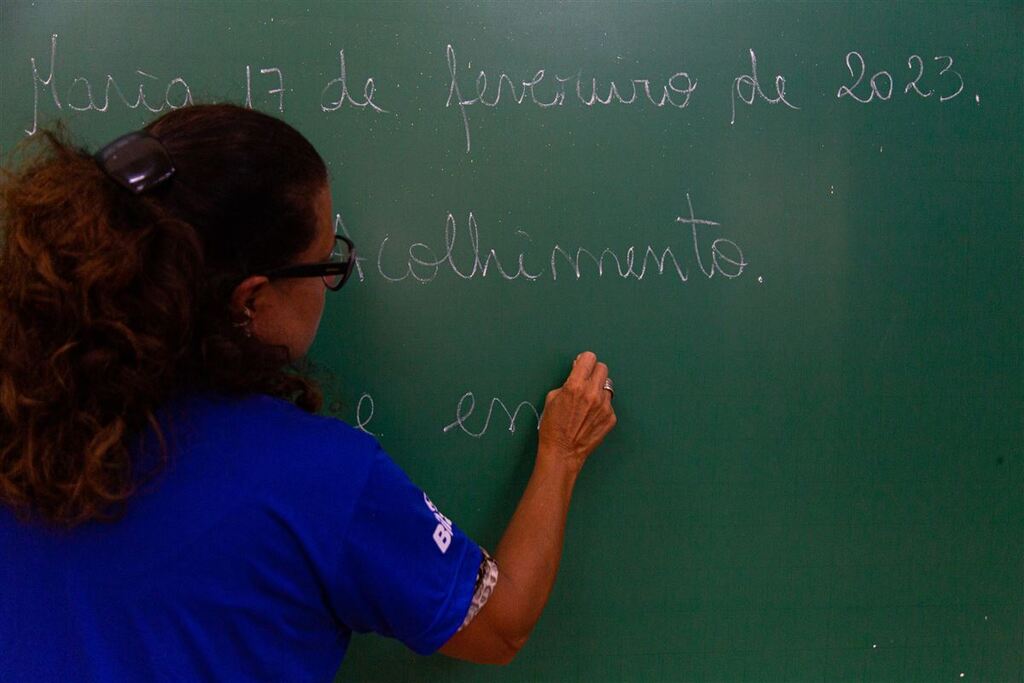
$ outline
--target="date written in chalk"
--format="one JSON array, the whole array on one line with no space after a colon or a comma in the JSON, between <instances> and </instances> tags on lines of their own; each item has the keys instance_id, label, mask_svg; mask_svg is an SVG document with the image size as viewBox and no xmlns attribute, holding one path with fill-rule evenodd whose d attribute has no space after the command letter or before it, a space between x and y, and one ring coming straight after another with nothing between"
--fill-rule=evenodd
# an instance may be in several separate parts
<instances>
[{"instance_id":1,"label":"date written in chalk","mask_svg":"<svg viewBox=\"0 0 1024 683\"><path fill-rule=\"evenodd\" d=\"M704 84L697 73L679 66L651 73L642 71L624 76L616 64L614 76L577 64L575 71L562 71L547 65L534 65L525 71L472 69L472 60L461 62L452 43L446 43L443 62L435 62L435 69L447 71L447 79L432 87L420 87L436 80L421 71L414 88L402 89L398 78L378 73L377 66L364 54L348 55L344 49L332 50L332 65L315 92L294 88L291 77L268 56L257 65L244 64L244 104L249 107L267 107L284 114L297 98L301 106L314 106L324 113L400 116L403 109L441 107L455 113L450 125L459 127L466 153L472 152L474 117L497 108L534 108L550 112L572 108L593 109L611 108L650 109L696 116L693 102L705 96L720 102L728 87L727 83ZM178 72L160 75L150 67L86 74L68 67L68 58L57 60L58 36L50 35L48 60L30 57L33 119L25 133L36 134L41 111L50 100L55 110L102 113L143 108L154 113L193 104L192 87L198 78ZM841 100L862 104L886 102L900 94L923 101L947 103L960 97L967 85L952 55L910 55L901 74L872 65L873 59L851 49L843 58L823 62L835 75L836 96ZM801 112L808 96L782 72L793 65L789 61L779 66L776 54L760 60L754 48L747 48L737 57L740 65L729 89L730 124L737 124L742 108L773 107L783 111ZM417 93L412 101L397 96L410 92ZM980 105L980 94L973 98Z\"/></svg>"}]
</instances>

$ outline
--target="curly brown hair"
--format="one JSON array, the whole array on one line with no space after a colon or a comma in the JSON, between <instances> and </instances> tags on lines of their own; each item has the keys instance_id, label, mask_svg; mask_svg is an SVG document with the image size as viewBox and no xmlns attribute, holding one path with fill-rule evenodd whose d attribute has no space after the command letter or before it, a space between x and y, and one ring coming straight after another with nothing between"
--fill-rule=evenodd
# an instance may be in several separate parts
<instances>
[{"instance_id":1,"label":"curly brown hair","mask_svg":"<svg viewBox=\"0 0 1024 683\"><path fill-rule=\"evenodd\" d=\"M62 126L26 141L23 161L0 174L0 468L0 501L24 519L38 517L63 526L116 517L143 480L131 453L149 429L157 435L164 463L168 452L155 411L171 397L192 391L212 391L232 395L262 393L290 400L309 412L319 411L322 399L316 383L288 359L287 348L262 344L231 324L230 295L245 276L289 263L313 242L316 222L313 196L327 181L326 165L308 141L289 125L271 116L232 105L193 105L167 113L145 128L165 146L177 170L168 183L137 196L115 184L85 150L73 146Z\"/></svg>"}]
</instances>

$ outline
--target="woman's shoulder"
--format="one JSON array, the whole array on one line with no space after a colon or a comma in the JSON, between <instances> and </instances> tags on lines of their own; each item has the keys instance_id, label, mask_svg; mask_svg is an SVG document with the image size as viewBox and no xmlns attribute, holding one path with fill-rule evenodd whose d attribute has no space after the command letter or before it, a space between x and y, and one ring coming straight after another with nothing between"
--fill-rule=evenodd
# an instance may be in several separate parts
<instances>
[{"instance_id":1,"label":"woman's shoulder","mask_svg":"<svg viewBox=\"0 0 1024 683\"><path fill-rule=\"evenodd\" d=\"M278 429L302 431L312 429L322 429L335 430L357 436L370 437L366 433L352 427L339 418L308 412L289 401L265 394L230 395L208 392L193 392L174 397L161 408L160 413L179 421L185 418L190 422L235 423L245 423L254 428L261 425Z\"/></svg>"},{"instance_id":2,"label":"woman's shoulder","mask_svg":"<svg viewBox=\"0 0 1024 683\"><path fill-rule=\"evenodd\" d=\"M358 460L368 465L380 448L378 442L370 435L349 425L339 418L309 413L288 401L263 394L236 396L196 393L174 399L163 410L166 423L170 425L174 436L189 444L189 450L200 448L245 453L246 460L252 461L266 456L279 465L283 453L293 466L328 467L333 464L354 465Z\"/></svg>"}]
</instances>

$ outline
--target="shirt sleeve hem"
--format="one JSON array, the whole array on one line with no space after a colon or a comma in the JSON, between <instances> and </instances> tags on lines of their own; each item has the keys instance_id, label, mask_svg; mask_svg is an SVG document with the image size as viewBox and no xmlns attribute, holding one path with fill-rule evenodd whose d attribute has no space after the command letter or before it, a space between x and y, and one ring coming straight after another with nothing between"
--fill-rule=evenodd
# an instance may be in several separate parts
<instances>
[{"instance_id":1,"label":"shirt sleeve hem","mask_svg":"<svg viewBox=\"0 0 1024 683\"><path fill-rule=\"evenodd\" d=\"M478 569L483 558L481 548L467 538L468 543L453 581L449 595L439 610L433 622L424 632L404 641L407 646L418 654L427 655L434 653L454 635L461 625L472 601Z\"/></svg>"}]
</instances>

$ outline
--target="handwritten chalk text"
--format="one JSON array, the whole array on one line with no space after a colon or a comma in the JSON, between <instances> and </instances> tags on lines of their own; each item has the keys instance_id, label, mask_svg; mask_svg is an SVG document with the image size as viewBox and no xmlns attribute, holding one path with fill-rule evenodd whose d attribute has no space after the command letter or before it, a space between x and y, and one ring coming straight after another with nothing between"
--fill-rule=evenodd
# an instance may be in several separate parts
<instances>
[{"instance_id":1,"label":"handwritten chalk text","mask_svg":"<svg viewBox=\"0 0 1024 683\"><path fill-rule=\"evenodd\" d=\"M376 273L388 283L412 281L422 284L434 282L442 273L449 272L460 280L494 277L507 281L535 282L543 278L555 281L570 274L579 280L586 274L600 278L608 276L641 281L653 273L675 275L682 284L690 280L690 266L695 266L708 280L718 275L727 279L739 278L748 265L740 246L729 238L707 234L720 228L719 222L696 217L690 195L686 194L687 213L675 218L675 223L686 227L684 245L655 246L650 244L617 250L610 248L589 249L584 247L568 248L556 242L540 256L529 245L511 257L499 255L498 249L482 246L481 233L475 213L469 211L465 229L468 240L468 250L464 247L461 256L456 256L460 235L455 216L449 212L445 220L443 249L437 249L425 242L415 242L396 253L390 235L385 235L376 251ZM518 229L517 233L531 245L533 241L528 233ZM357 276L361 282L364 278L362 263L357 261ZM339 216L335 222L348 234Z\"/></svg>"},{"instance_id":2,"label":"handwritten chalk text","mask_svg":"<svg viewBox=\"0 0 1024 683\"><path fill-rule=\"evenodd\" d=\"M610 80L599 84L597 77L584 79L582 69L571 75L549 75L546 69L540 68L528 79L514 79L504 72L498 75L492 91L488 92L489 86L487 71L480 70L476 75L470 96L464 98L454 46L447 44L446 56L450 79L446 109L457 105L462 119L467 153L471 151L471 135L467 108L478 104L490 108L498 107L505 93L504 102L519 105L527 102L540 108L562 107L568 102L590 107L598 105L631 105L642 103L659 108L669 105L679 109L686 108L698 84L685 70L673 73L659 86L652 86L651 78L633 78L623 83Z\"/></svg>"},{"instance_id":3,"label":"handwritten chalk text","mask_svg":"<svg viewBox=\"0 0 1024 683\"><path fill-rule=\"evenodd\" d=\"M845 63L851 78L855 79L851 84L838 87L836 98L842 99L846 97L862 104L867 104L873 101L888 101L893 97L894 79L891 73L886 70L878 71L868 79L866 91L861 85L867 69L863 56L858 51L852 51L846 54ZM946 93L939 95L939 102L945 102L959 96L964 89L964 80L960 73L952 69L954 58L947 55L934 56L933 61L943 65L938 73L938 77L945 77ZM904 86L903 93L908 95L912 90L922 98L928 98L935 94L934 88L928 88L927 92L921 90L920 82L925 73L925 62L918 54L912 54L907 61L907 68L913 73L916 69L916 76Z\"/></svg>"},{"instance_id":4,"label":"handwritten chalk text","mask_svg":"<svg viewBox=\"0 0 1024 683\"><path fill-rule=\"evenodd\" d=\"M101 90L94 91L92 82L84 76L74 77L62 100L58 90L55 68L57 63L57 34L51 34L48 76L41 77L41 70L34 57L30 58L33 88L33 119L31 128L24 130L29 135L33 135L38 131L40 88L48 88L56 109L63 110L65 103L70 110L107 112L112 102L112 92L128 109L136 109L141 106L154 113L160 112L167 108L176 109L193 103L191 89L183 77L177 76L167 81L140 69L133 71L137 77L138 87L134 103L126 96L112 74L107 73ZM154 96L152 89L158 91Z\"/></svg>"},{"instance_id":5,"label":"handwritten chalk text","mask_svg":"<svg viewBox=\"0 0 1024 683\"><path fill-rule=\"evenodd\" d=\"M458 401L455 420L442 429L446 433L457 428L472 437L479 438L485 434L491 422L492 415L496 407L506 414L508 421L508 431L515 434L518 415L525 409L526 414L533 414L535 421L535 428L539 428L540 414L536 407L526 401L519 402L514 410L510 411L504 402L496 397L491 399L483 424L475 431L468 426L466 421L473 415L476 407L476 400L473 392L467 391Z\"/></svg>"}]
</instances>

